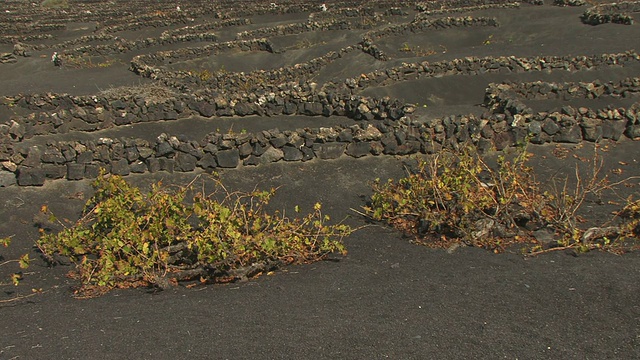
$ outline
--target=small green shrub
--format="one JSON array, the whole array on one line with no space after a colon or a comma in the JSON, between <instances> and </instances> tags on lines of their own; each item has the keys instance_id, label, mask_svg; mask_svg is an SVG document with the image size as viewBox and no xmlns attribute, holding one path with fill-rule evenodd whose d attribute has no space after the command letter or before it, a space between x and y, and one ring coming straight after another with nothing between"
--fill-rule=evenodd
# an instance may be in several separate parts
<instances>
[{"instance_id":1,"label":"small green shrub","mask_svg":"<svg viewBox=\"0 0 640 360\"><path fill-rule=\"evenodd\" d=\"M402 45L398 50L398 51L403 52L412 52L413 50L413 48L406 42L402 44Z\"/></svg>"},{"instance_id":2,"label":"small green shrub","mask_svg":"<svg viewBox=\"0 0 640 360\"><path fill-rule=\"evenodd\" d=\"M436 53L437 52L432 49L428 49L424 50L419 46L412 46L405 42L402 45L398 50L400 52L409 53L413 53L415 56L424 57L430 56L436 54Z\"/></svg>"},{"instance_id":3,"label":"small green shrub","mask_svg":"<svg viewBox=\"0 0 640 360\"><path fill-rule=\"evenodd\" d=\"M519 229L519 225L542 223L549 210L540 199L542 195L537 190L537 185L531 174L531 169L525 166L526 153L522 150L510 161L504 155L498 158L499 169L495 172L472 147L465 147L458 151L444 151L428 159L419 161L417 171L396 182L390 179L385 184L377 180L373 185L374 192L370 206L364 209L374 220L383 220L400 229L415 235L421 244L450 246L453 241L500 251L509 244L528 240Z\"/></svg>"},{"instance_id":4,"label":"small green shrub","mask_svg":"<svg viewBox=\"0 0 640 360\"><path fill-rule=\"evenodd\" d=\"M278 212L268 213L265 208L276 191L228 192L219 180L215 180L216 191L208 196L199 191L186 202L187 194L194 191L190 185L173 191L165 190L159 182L146 194L117 176L102 175L94 183L95 193L88 201L82 216L74 225L56 233L43 232L37 246L51 262L57 254L67 257L76 264L75 276L81 280L80 294L103 291L116 287L130 287L156 285L162 287L176 284L180 281L222 282L251 277L281 265L311 262L323 259L332 252L347 253L341 240L353 230L344 224L328 225L329 217L321 213L321 204L316 204L312 212L299 218L291 219Z\"/></svg>"},{"instance_id":5,"label":"small green shrub","mask_svg":"<svg viewBox=\"0 0 640 360\"><path fill-rule=\"evenodd\" d=\"M622 227L622 234L628 237L636 237L640 235L640 200L634 200L628 197L627 204L617 215L624 219L628 219Z\"/></svg>"},{"instance_id":6,"label":"small green shrub","mask_svg":"<svg viewBox=\"0 0 640 360\"><path fill-rule=\"evenodd\" d=\"M204 69L193 73L202 81L205 82L210 80L216 75L207 69Z\"/></svg>"},{"instance_id":7,"label":"small green shrub","mask_svg":"<svg viewBox=\"0 0 640 360\"><path fill-rule=\"evenodd\" d=\"M618 215L623 220L620 226L597 227L583 230L578 227L580 220L578 213L588 194L597 194L610 187L607 178L599 175L601 167L594 158L593 171L585 181L576 171L575 188L570 188L566 179L562 186L543 191L526 164L529 155L524 147L518 148L513 156L499 156L495 167L489 166L473 147L464 147L457 151L448 150L418 162L418 170L397 181L389 180L384 183L377 179L373 184L373 194L369 205L364 208L365 214L377 221L383 221L412 235L417 243L437 247L449 247L461 244L480 247L499 252L516 243L526 243L525 253L534 254L563 249L574 249L581 252L596 249L620 252L636 248L638 244L629 244L629 239L636 241L640 228L640 202L627 201L627 205ZM533 237L532 232L544 228L553 230L558 240L548 244L542 244Z\"/></svg>"},{"instance_id":8,"label":"small green shrub","mask_svg":"<svg viewBox=\"0 0 640 360\"><path fill-rule=\"evenodd\" d=\"M82 55L64 54L59 56L62 62L65 67L78 69L85 68L83 69L96 68L108 68L118 64L122 64L121 60L114 58L105 58L101 61L94 62L91 56L87 55Z\"/></svg>"},{"instance_id":9,"label":"small green shrub","mask_svg":"<svg viewBox=\"0 0 640 360\"><path fill-rule=\"evenodd\" d=\"M598 236L592 236L600 241L589 243L598 248L608 248L612 245L621 244L623 245L616 248L614 252L621 252L624 250L636 250L640 249L640 200L634 200L632 196L626 199L626 203L621 210L616 213L614 220L618 220L619 226L612 226L608 227ZM616 240L615 244L612 240Z\"/></svg>"}]
</instances>

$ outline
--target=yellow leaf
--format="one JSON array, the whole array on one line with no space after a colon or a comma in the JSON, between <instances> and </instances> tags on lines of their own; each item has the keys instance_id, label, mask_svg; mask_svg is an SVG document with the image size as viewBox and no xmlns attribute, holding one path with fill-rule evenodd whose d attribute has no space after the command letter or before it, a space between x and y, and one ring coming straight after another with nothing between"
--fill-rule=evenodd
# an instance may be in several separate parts
<instances>
[{"instance_id":1,"label":"yellow leaf","mask_svg":"<svg viewBox=\"0 0 640 360\"><path fill-rule=\"evenodd\" d=\"M21 279L22 279L22 275L18 273L15 273L11 275L12 282L14 286L18 286Z\"/></svg>"},{"instance_id":2,"label":"yellow leaf","mask_svg":"<svg viewBox=\"0 0 640 360\"><path fill-rule=\"evenodd\" d=\"M30 261L28 254L24 254L24 255L20 257L19 261L19 265L21 269L25 269L28 268Z\"/></svg>"}]
</instances>

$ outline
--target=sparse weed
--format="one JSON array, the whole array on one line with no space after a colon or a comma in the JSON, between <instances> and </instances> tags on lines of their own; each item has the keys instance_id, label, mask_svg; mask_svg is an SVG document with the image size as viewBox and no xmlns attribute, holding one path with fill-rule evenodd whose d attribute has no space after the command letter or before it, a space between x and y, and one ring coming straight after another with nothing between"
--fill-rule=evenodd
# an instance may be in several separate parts
<instances>
[{"instance_id":1,"label":"sparse weed","mask_svg":"<svg viewBox=\"0 0 640 360\"><path fill-rule=\"evenodd\" d=\"M421 57L425 57L430 56L436 54L436 51L429 49L425 50L420 48L420 46L412 46L405 42L398 50L400 52L408 53L412 53L416 56Z\"/></svg>"},{"instance_id":2,"label":"sparse weed","mask_svg":"<svg viewBox=\"0 0 640 360\"><path fill-rule=\"evenodd\" d=\"M616 217L620 219L622 224L620 227L619 234L622 240L626 242L637 242L639 235L640 237L640 200L635 200L631 197L629 197L626 204L621 211L616 214ZM638 246L637 243L634 245Z\"/></svg>"},{"instance_id":3,"label":"sparse weed","mask_svg":"<svg viewBox=\"0 0 640 360\"><path fill-rule=\"evenodd\" d=\"M228 72L223 65L218 70L214 71L208 70L210 69L205 69L191 70L187 72L189 75L197 77L201 82L207 82L215 78L228 74Z\"/></svg>"},{"instance_id":4,"label":"sparse weed","mask_svg":"<svg viewBox=\"0 0 640 360\"><path fill-rule=\"evenodd\" d=\"M305 38L298 41L294 46L295 49L304 49L309 48L313 46L313 44L311 41L311 40Z\"/></svg>"},{"instance_id":5,"label":"sparse weed","mask_svg":"<svg viewBox=\"0 0 640 360\"><path fill-rule=\"evenodd\" d=\"M210 80L214 75L212 72L207 69L203 69L203 70L196 72L193 73L202 81L205 82Z\"/></svg>"},{"instance_id":6,"label":"sparse weed","mask_svg":"<svg viewBox=\"0 0 640 360\"><path fill-rule=\"evenodd\" d=\"M406 42L398 49L398 51L403 52L411 52L413 51L410 45Z\"/></svg>"},{"instance_id":7,"label":"sparse weed","mask_svg":"<svg viewBox=\"0 0 640 360\"><path fill-rule=\"evenodd\" d=\"M64 67L74 68L78 69L83 68L108 68L117 64L122 64L121 60L114 58L107 58L102 61L96 62L89 56L77 56L70 54L66 54L64 55L60 55Z\"/></svg>"},{"instance_id":8,"label":"sparse weed","mask_svg":"<svg viewBox=\"0 0 640 360\"><path fill-rule=\"evenodd\" d=\"M381 19L378 19L374 17L361 16L358 22L358 27L364 29L369 29L376 25L380 23Z\"/></svg>"},{"instance_id":9,"label":"sparse weed","mask_svg":"<svg viewBox=\"0 0 640 360\"><path fill-rule=\"evenodd\" d=\"M299 50L312 48L312 47L320 45L325 45L326 43L325 41L315 42L311 41L310 39L304 38L300 40L299 40L294 44L288 47L285 47L284 50Z\"/></svg>"},{"instance_id":10,"label":"sparse weed","mask_svg":"<svg viewBox=\"0 0 640 360\"><path fill-rule=\"evenodd\" d=\"M10 264L18 264L20 269L27 269L29 266L31 260L27 254L23 254L19 259L13 260L8 260L0 262L0 266L6 266ZM22 278L22 272L16 272L10 275L11 283L15 286L19 285ZM8 237L0 239L0 245L6 248L10 245L11 241L11 237ZM0 286L9 285L0 281Z\"/></svg>"}]
</instances>

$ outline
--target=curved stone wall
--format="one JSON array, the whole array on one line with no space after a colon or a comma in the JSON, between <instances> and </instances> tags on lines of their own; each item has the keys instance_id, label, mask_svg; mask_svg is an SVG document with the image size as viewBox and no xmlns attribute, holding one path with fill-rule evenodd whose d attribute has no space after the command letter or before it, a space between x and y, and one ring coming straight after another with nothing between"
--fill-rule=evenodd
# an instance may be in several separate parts
<instances>
[{"instance_id":1,"label":"curved stone wall","mask_svg":"<svg viewBox=\"0 0 640 360\"><path fill-rule=\"evenodd\" d=\"M640 103L628 108L589 109L564 106L560 112L521 115L489 114L481 117L471 116L450 116L438 119L403 117L399 121L387 120L362 121L355 125L287 131L271 130L257 133L223 134L213 132L197 140L162 134L153 143L140 139L121 139L101 138L95 141L50 142L43 146L27 146L16 144L0 154L3 169L0 173L0 185L6 186L16 183L22 186L43 185L46 179L60 179L77 180L96 177L101 167L117 175L162 171L190 172L198 168L206 170L257 165L280 161L306 161L314 159L330 159L346 156L356 157L382 155L406 155L416 153L433 153L458 143L471 142L482 151L494 149L500 150L526 141L534 143L596 141L604 139L618 140L624 135L634 139L640 136ZM5 136L15 130L3 125L0 129ZM366 102L361 102L361 106L367 106Z\"/></svg>"},{"instance_id":2,"label":"curved stone wall","mask_svg":"<svg viewBox=\"0 0 640 360\"><path fill-rule=\"evenodd\" d=\"M457 11L457 9L465 8L469 8L481 6L492 6L499 5L512 4L514 1L506 0L434 0L421 2L416 3L416 10L423 12L432 11L436 11L450 9L455 9L452 11Z\"/></svg>"},{"instance_id":3,"label":"curved stone wall","mask_svg":"<svg viewBox=\"0 0 640 360\"><path fill-rule=\"evenodd\" d=\"M525 105L524 100L560 99L565 100L581 98L586 99L594 99L606 96L614 98L630 98L640 95L640 78L634 77L615 82L605 82L599 81L583 82L552 83L539 81L533 82L490 84L485 93L485 105L498 113L508 112L512 114L529 114L533 112Z\"/></svg>"},{"instance_id":4,"label":"curved stone wall","mask_svg":"<svg viewBox=\"0 0 640 360\"><path fill-rule=\"evenodd\" d=\"M594 6L586 10L581 17L581 19L585 24L596 25L607 23L613 23L629 25L633 24L634 20L630 13L635 13L640 12L640 1L627 1L629 2L624 2L604 4Z\"/></svg>"}]
</instances>

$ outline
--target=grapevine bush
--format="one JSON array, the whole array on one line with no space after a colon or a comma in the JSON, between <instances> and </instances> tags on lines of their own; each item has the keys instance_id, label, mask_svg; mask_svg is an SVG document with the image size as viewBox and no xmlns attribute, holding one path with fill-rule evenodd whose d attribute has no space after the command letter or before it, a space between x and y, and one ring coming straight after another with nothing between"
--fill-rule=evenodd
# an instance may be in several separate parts
<instances>
[{"instance_id":1,"label":"grapevine bush","mask_svg":"<svg viewBox=\"0 0 640 360\"><path fill-rule=\"evenodd\" d=\"M322 213L322 207L318 202L308 214L302 215L296 205L297 218L290 218L278 211L270 213L265 208L276 191L229 192L218 179L212 179L217 189L209 194L195 191L191 185L168 191L161 183L154 184L147 194L118 176L102 174L94 183L95 193L88 201L79 220L57 233L42 231L37 245L47 260L58 263L60 256L68 258L77 265L72 274L81 280L82 285L79 291L153 285L163 287L174 285L181 281L222 282L249 278L283 265L319 261L334 252L347 254L342 239L353 231L350 227L341 223L329 225L330 217Z\"/></svg>"}]
</instances>

